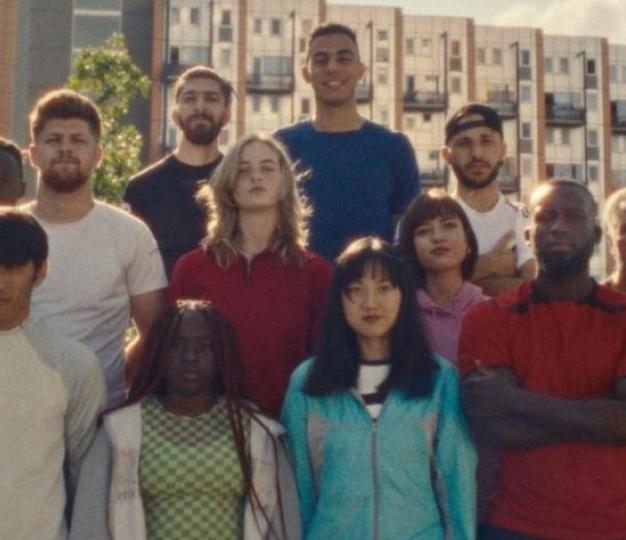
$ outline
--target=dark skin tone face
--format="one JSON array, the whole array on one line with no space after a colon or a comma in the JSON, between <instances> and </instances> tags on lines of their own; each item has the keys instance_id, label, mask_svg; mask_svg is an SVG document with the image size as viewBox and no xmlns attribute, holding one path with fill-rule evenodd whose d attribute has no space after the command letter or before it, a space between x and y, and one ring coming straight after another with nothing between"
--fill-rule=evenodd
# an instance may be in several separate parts
<instances>
[{"instance_id":1,"label":"dark skin tone face","mask_svg":"<svg viewBox=\"0 0 626 540\"><path fill-rule=\"evenodd\" d=\"M165 357L167 363L166 378L166 389L164 404L167 410L173 413L192 416L209 411L217 400L215 385L216 370L211 342L207 325L203 317L195 312L185 312L176 337L169 352Z\"/></svg>"},{"instance_id":2,"label":"dark skin tone face","mask_svg":"<svg viewBox=\"0 0 626 540\"><path fill-rule=\"evenodd\" d=\"M590 195L580 188L567 185L545 185L531 200L532 223L528 233L539 263L539 275L535 283L551 297L579 298L585 296L593 285L589 273L589 262L595 245L601 239L601 229L597 223L594 205Z\"/></svg>"}]
</instances>

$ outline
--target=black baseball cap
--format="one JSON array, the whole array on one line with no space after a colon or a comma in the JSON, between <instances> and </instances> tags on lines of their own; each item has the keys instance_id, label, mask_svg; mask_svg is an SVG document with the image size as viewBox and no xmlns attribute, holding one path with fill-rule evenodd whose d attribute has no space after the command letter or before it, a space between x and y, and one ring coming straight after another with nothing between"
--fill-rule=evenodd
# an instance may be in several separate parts
<instances>
[{"instance_id":1,"label":"black baseball cap","mask_svg":"<svg viewBox=\"0 0 626 540\"><path fill-rule=\"evenodd\" d=\"M445 128L445 140L446 144L458 133L467 129L484 126L494 130L502 136L503 134L502 123L498 113L492 108L480 103L469 103L457 111L447 122ZM480 116L482 119L466 120L470 116Z\"/></svg>"}]
</instances>

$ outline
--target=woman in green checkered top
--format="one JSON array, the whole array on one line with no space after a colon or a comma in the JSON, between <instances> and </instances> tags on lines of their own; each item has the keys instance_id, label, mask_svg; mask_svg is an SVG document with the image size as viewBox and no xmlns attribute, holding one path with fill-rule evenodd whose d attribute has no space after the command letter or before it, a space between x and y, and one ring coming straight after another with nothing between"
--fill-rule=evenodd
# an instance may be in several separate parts
<instances>
[{"instance_id":1,"label":"woman in green checkered top","mask_svg":"<svg viewBox=\"0 0 626 540\"><path fill-rule=\"evenodd\" d=\"M222 314L207 302L185 300L170 308L153 324L139 371L124 405L104 415L103 423L82 468L69 537L74 540L173 540L284 539L299 538L299 520L295 487L282 442L283 427L259 413L247 399L237 345L232 327Z\"/></svg>"}]
</instances>

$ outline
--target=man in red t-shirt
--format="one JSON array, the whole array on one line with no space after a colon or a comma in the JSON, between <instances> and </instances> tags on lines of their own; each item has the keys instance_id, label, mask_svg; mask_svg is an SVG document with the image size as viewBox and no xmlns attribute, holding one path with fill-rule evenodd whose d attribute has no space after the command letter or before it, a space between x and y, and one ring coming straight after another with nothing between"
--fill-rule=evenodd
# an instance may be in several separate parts
<instances>
[{"instance_id":1,"label":"man in red t-shirt","mask_svg":"<svg viewBox=\"0 0 626 540\"><path fill-rule=\"evenodd\" d=\"M465 405L477 438L499 448L501 466L497 490L491 502L489 521L478 531L480 540L548 539L569 540L624 540L626 536L626 295L597 284L589 275L589 261L601 236L595 201L585 186L564 180L554 180L540 186L531 198L532 223L528 232L539 264L538 278L492 301L475 306L465 318L460 342L460 357Z\"/></svg>"}]
</instances>

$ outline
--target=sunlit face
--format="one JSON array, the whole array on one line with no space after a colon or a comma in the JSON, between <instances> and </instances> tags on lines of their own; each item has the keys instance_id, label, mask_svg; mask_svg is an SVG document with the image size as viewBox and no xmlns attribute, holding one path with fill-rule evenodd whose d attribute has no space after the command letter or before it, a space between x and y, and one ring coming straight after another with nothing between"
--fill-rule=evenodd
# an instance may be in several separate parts
<instances>
[{"instance_id":1,"label":"sunlit face","mask_svg":"<svg viewBox=\"0 0 626 540\"><path fill-rule=\"evenodd\" d=\"M468 253L468 244L463 226L457 215L449 215L435 218L424 222L417 226L414 232L414 246L417 259L425 270L426 274L437 274L456 269L461 276L462 270L462 265Z\"/></svg>"},{"instance_id":2,"label":"sunlit face","mask_svg":"<svg viewBox=\"0 0 626 540\"><path fill-rule=\"evenodd\" d=\"M454 136L443 150L443 156L447 163L452 167L459 182L468 188L479 189L489 185L496 179L506 153L506 146L501 136L497 131L485 126L480 126L461 131ZM468 122L482 119L479 115L467 117Z\"/></svg>"},{"instance_id":3,"label":"sunlit face","mask_svg":"<svg viewBox=\"0 0 626 540\"><path fill-rule=\"evenodd\" d=\"M91 130L87 121L80 118L71 118L67 119L55 118L46 122L43 128L30 148L31 160L39 170L42 183L50 190L61 193L71 193L86 185L92 173L99 163L102 156L102 151L96 136Z\"/></svg>"},{"instance_id":4,"label":"sunlit face","mask_svg":"<svg viewBox=\"0 0 626 540\"><path fill-rule=\"evenodd\" d=\"M365 68L361 62L356 44L345 34L338 33L320 36L314 39L310 46L306 65L303 69L303 78L312 85L318 103L332 107L341 106L353 102L357 84L364 74Z\"/></svg>"},{"instance_id":5,"label":"sunlit face","mask_svg":"<svg viewBox=\"0 0 626 540\"><path fill-rule=\"evenodd\" d=\"M257 211L277 207L281 198L283 177L279 156L268 144L260 141L252 141L243 148L241 152L233 194L234 200L240 211Z\"/></svg>"},{"instance_id":6,"label":"sunlit face","mask_svg":"<svg viewBox=\"0 0 626 540\"><path fill-rule=\"evenodd\" d=\"M218 136L223 126L230 120L230 108L226 103L218 82L208 78L195 78L187 81L180 90L173 112L173 119L183 132L186 139L194 145L210 145Z\"/></svg>"},{"instance_id":7,"label":"sunlit face","mask_svg":"<svg viewBox=\"0 0 626 540\"><path fill-rule=\"evenodd\" d=\"M381 272L366 268L362 277L349 284L346 290L342 295L342 304L347 324L354 332L360 344L366 344L380 343L389 346L391 333L396 323L401 303L402 296L399 288L395 285Z\"/></svg>"},{"instance_id":8,"label":"sunlit face","mask_svg":"<svg viewBox=\"0 0 626 540\"><path fill-rule=\"evenodd\" d=\"M215 363L208 329L204 318L198 312L186 312L183 316L178 332L171 349L166 356L167 367L166 374L166 384L168 396L181 396L188 399L200 396L213 396L215 385Z\"/></svg>"},{"instance_id":9,"label":"sunlit face","mask_svg":"<svg viewBox=\"0 0 626 540\"><path fill-rule=\"evenodd\" d=\"M44 278L46 273L46 265L44 264L36 270L32 260L27 263L18 267L8 268L0 265L0 330L8 330L14 328L23 322L28 316L31 295L33 288L39 284Z\"/></svg>"},{"instance_id":10,"label":"sunlit face","mask_svg":"<svg viewBox=\"0 0 626 540\"><path fill-rule=\"evenodd\" d=\"M590 202L578 188L566 186L549 186L534 199L532 206L532 222L529 231L529 236L535 250L541 274L555 279L575 276L585 270L593 253L595 244L600 240L601 232L595 221L594 211Z\"/></svg>"}]
</instances>

